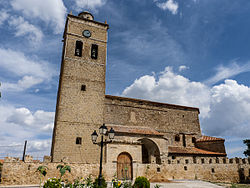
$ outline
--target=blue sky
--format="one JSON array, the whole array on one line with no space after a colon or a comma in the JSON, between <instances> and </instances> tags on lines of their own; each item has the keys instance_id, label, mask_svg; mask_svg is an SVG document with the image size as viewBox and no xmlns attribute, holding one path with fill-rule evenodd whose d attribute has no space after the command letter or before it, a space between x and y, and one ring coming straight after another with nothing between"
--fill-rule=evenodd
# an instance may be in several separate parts
<instances>
[{"instance_id":1,"label":"blue sky","mask_svg":"<svg viewBox=\"0 0 250 188\"><path fill-rule=\"evenodd\" d=\"M1 149L0 158L7 155L21 156L24 140L28 140L28 153L38 158L48 154L49 156L57 92L62 50L62 36L66 16L71 10L75 16L81 11L88 10L93 14L96 20L102 22L106 20L110 26L109 33L107 65L106 88L106 94L132 97L168 103L200 107L200 122L203 134L226 138L226 148L229 157L243 157L244 146L242 140L250 137L250 75L250 34L250 2L246 0L229 1L225 0L129 0L52 0L0 0L0 77L2 97L0 101L0 145Z\"/></svg>"}]
</instances>

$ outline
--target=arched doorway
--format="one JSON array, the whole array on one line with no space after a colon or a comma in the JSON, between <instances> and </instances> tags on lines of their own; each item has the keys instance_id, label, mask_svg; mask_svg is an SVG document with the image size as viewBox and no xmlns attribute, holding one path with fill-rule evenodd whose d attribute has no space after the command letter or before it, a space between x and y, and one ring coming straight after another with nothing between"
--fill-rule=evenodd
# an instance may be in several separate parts
<instances>
[{"instance_id":1,"label":"arched doorway","mask_svg":"<svg viewBox=\"0 0 250 188\"><path fill-rule=\"evenodd\" d=\"M120 154L119 155L117 158L117 178L120 180L132 180L133 176L132 178L132 172L133 174L132 169L133 171L132 166L132 158L129 153L124 152Z\"/></svg>"},{"instance_id":2,"label":"arched doorway","mask_svg":"<svg viewBox=\"0 0 250 188\"><path fill-rule=\"evenodd\" d=\"M150 139L146 138L141 139L138 141L141 141L142 145L142 163L146 164L151 163L161 164L160 151L158 147L155 142Z\"/></svg>"}]
</instances>

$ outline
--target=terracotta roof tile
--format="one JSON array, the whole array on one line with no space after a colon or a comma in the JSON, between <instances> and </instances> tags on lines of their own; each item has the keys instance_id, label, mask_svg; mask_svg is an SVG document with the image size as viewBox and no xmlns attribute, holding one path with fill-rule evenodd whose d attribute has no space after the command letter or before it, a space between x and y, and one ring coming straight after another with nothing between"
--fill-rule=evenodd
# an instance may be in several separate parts
<instances>
[{"instance_id":1,"label":"terracotta roof tile","mask_svg":"<svg viewBox=\"0 0 250 188\"><path fill-rule=\"evenodd\" d=\"M202 142L215 141L223 141L226 139L214 137L208 136L202 136L202 137L196 140L196 142Z\"/></svg>"},{"instance_id":2,"label":"terracotta roof tile","mask_svg":"<svg viewBox=\"0 0 250 188\"><path fill-rule=\"evenodd\" d=\"M145 135L154 135L161 136L165 135L159 132L154 129L147 127L128 126L116 125L106 124L109 130L112 127L113 128L115 132L122 133L138 134Z\"/></svg>"},{"instance_id":3,"label":"terracotta roof tile","mask_svg":"<svg viewBox=\"0 0 250 188\"><path fill-rule=\"evenodd\" d=\"M4 160L2 159L0 159L0 163L2 163L3 165Z\"/></svg>"},{"instance_id":4,"label":"terracotta roof tile","mask_svg":"<svg viewBox=\"0 0 250 188\"><path fill-rule=\"evenodd\" d=\"M200 149L193 147L177 147L169 146L168 148L169 152L168 150L169 153L180 154L189 154L204 155L226 155L226 153L221 153L209 151L201 149Z\"/></svg>"}]
</instances>

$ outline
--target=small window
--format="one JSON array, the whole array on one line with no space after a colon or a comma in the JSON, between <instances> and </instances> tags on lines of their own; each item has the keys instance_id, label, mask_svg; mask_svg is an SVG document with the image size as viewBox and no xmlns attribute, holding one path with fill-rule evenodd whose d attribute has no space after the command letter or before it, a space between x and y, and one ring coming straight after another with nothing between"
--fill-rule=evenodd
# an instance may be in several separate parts
<instances>
[{"instance_id":1,"label":"small window","mask_svg":"<svg viewBox=\"0 0 250 188\"><path fill-rule=\"evenodd\" d=\"M161 171L159 167L157 168L157 172L160 172Z\"/></svg>"},{"instance_id":2,"label":"small window","mask_svg":"<svg viewBox=\"0 0 250 188\"><path fill-rule=\"evenodd\" d=\"M213 167L211 170L212 173L215 173L215 171Z\"/></svg>"},{"instance_id":3,"label":"small window","mask_svg":"<svg viewBox=\"0 0 250 188\"><path fill-rule=\"evenodd\" d=\"M180 160L177 160L177 164L181 163L180 162Z\"/></svg>"},{"instance_id":4,"label":"small window","mask_svg":"<svg viewBox=\"0 0 250 188\"><path fill-rule=\"evenodd\" d=\"M82 85L81 87L81 91L86 91L86 85Z\"/></svg>"},{"instance_id":5,"label":"small window","mask_svg":"<svg viewBox=\"0 0 250 188\"><path fill-rule=\"evenodd\" d=\"M168 164L171 164L171 160L168 160Z\"/></svg>"},{"instance_id":6,"label":"small window","mask_svg":"<svg viewBox=\"0 0 250 188\"><path fill-rule=\"evenodd\" d=\"M219 158L216 158L216 163L219 163Z\"/></svg>"},{"instance_id":7,"label":"small window","mask_svg":"<svg viewBox=\"0 0 250 188\"><path fill-rule=\"evenodd\" d=\"M184 170L187 171L187 166L184 166Z\"/></svg>"},{"instance_id":8,"label":"small window","mask_svg":"<svg viewBox=\"0 0 250 188\"><path fill-rule=\"evenodd\" d=\"M98 45L94 44L92 44L91 51L91 58L93 59L97 59L98 55Z\"/></svg>"},{"instance_id":9,"label":"small window","mask_svg":"<svg viewBox=\"0 0 250 188\"><path fill-rule=\"evenodd\" d=\"M76 143L77 145L81 145L82 143L82 138L81 137L77 137L76 139Z\"/></svg>"},{"instance_id":10,"label":"small window","mask_svg":"<svg viewBox=\"0 0 250 188\"><path fill-rule=\"evenodd\" d=\"M196 143L196 138L194 137L192 137L192 143Z\"/></svg>"},{"instance_id":11,"label":"small window","mask_svg":"<svg viewBox=\"0 0 250 188\"><path fill-rule=\"evenodd\" d=\"M193 157L193 163L196 164L197 162L196 157Z\"/></svg>"},{"instance_id":12,"label":"small window","mask_svg":"<svg viewBox=\"0 0 250 188\"><path fill-rule=\"evenodd\" d=\"M188 158L187 160L186 158L185 163L188 164L189 162Z\"/></svg>"},{"instance_id":13,"label":"small window","mask_svg":"<svg viewBox=\"0 0 250 188\"><path fill-rule=\"evenodd\" d=\"M203 165L205 162L205 161L202 157L201 162Z\"/></svg>"},{"instance_id":14,"label":"small window","mask_svg":"<svg viewBox=\"0 0 250 188\"><path fill-rule=\"evenodd\" d=\"M211 164L212 163L212 159L209 159L209 163Z\"/></svg>"},{"instance_id":15,"label":"small window","mask_svg":"<svg viewBox=\"0 0 250 188\"><path fill-rule=\"evenodd\" d=\"M76 41L75 52L75 56L77 56L81 57L82 55L82 51L83 43L80 41Z\"/></svg>"},{"instance_id":16,"label":"small window","mask_svg":"<svg viewBox=\"0 0 250 188\"><path fill-rule=\"evenodd\" d=\"M179 142L180 140L180 136L179 135L175 135L175 141Z\"/></svg>"},{"instance_id":17,"label":"small window","mask_svg":"<svg viewBox=\"0 0 250 188\"><path fill-rule=\"evenodd\" d=\"M172 156L173 161L175 159L177 158L174 156Z\"/></svg>"}]
</instances>

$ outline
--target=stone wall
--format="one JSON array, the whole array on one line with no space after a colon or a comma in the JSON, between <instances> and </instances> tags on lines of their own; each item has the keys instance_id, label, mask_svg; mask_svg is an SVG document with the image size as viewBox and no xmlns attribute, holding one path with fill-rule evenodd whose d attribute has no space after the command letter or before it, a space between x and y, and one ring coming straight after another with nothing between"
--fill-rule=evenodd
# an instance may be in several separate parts
<instances>
[{"instance_id":1,"label":"stone wall","mask_svg":"<svg viewBox=\"0 0 250 188\"><path fill-rule=\"evenodd\" d=\"M170 158L161 165L153 164L143 164L133 161L133 180L138 176L145 176L152 182L163 182L167 180L185 179L196 180L203 180L215 182L238 182L250 179L249 168L250 170L250 160L237 158L232 159L222 158L215 160L215 158L203 157L197 157L195 163L194 162L192 157L178 157L174 159ZM2 184L7 185L34 184L39 184L39 173L36 172L37 167L41 165L45 165L49 168L48 173L45 178L46 179L54 177L59 177L59 172L56 168L57 165L62 163L30 162L24 162L14 158L6 158L6 159L3 165L2 178ZM72 170L71 174L67 173L64 178L71 181L78 177L87 177L90 173L93 177L97 177L99 168L99 164L86 164L68 163ZM116 172L116 161L109 161L103 165L103 173L106 180L111 181Z\"/></svg>"},{"instance_id":2,"label":"stone wall","mask_svg":"<svg viewBox=\"0 0 250 188\"><path fill-rule=\"evenodd\" d=\"M222 153L226 153L225 149L224 140L222 141L217 141L197 142L195 144L196 147L202 149L209 151L217 152Z\"/></svg>"},{"instance_id":3,"label":"stone wall","mask_svg":"<svg viewBox=\"0 0 250 188\"><path fill-rule=\"evenodd\" d=\"M47 174L45 178L43 178L43 181L49 178L51 178L55 177L59 178L60 176L59 170L55 168L60 164L65 164L63 163L30 162L25 162L21 161L18 159L10 158L6 158L6 159L3 165L2 178L2 184L5 185L12 185L39 184L40 180L40 175L36 170L39 166L44 165L48 167ZM86 164L68 163L68 164L71 168L71 173L66 172L65 176L62 178L72 181L78 177L84 177L84 178L91 174L93 177L97 177L97 176L99 172L99 166L96 164Z\"/></svg>"},{"instance_id":4,"label":"stone wall","mask_svg":"<svg viewBox=\"0 0 250 188\"><path fill-rule=\"evenodd\" d=\"M129 98L118 97L106 95L105 100L104 122L108 124L122 125L133 126L150 127L164 133L173 133L180 134L178 133L192 134L200 136L201 134L200 126L199 121L199 111L197 108L185 107L176 105L172 105L159 103L142 100L131 99Z\"/></svg>"}]
</instances>

